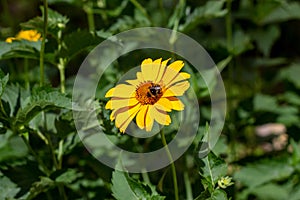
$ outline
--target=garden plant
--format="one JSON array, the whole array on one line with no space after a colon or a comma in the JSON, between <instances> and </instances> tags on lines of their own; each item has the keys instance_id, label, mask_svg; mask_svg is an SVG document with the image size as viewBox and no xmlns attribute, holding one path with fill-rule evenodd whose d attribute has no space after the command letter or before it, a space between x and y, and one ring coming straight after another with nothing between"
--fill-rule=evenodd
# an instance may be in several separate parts
<instances>
[{"instance_id":1,"label":"garden plant","mask_svg":"<svg viewBox=\"0 0 300 200\"><path fill-rule=\"evenodd\" d=\"M296 0L74 0L0 0L0 200L71 200L106 199L129 200L141 199L154 200L172 199L179 200L234 200L300 200L300 2Z\"/></svg>"}]
</instances>

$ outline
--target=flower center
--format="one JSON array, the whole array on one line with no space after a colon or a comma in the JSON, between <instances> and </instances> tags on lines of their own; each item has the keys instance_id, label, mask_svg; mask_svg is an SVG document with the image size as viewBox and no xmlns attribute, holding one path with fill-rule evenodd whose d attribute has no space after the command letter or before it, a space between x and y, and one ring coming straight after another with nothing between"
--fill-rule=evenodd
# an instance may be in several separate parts
<instances>
[{"instance_id":1,"label":"flower center","mask_svg":"<svg viewBox=\"0 0 300 200\"><path fill-rule=\"evenodd\" d=\"M136 90L136 94L135 96L138 101L143 105L149 104L152 105L156 103L161 97L163 94L163 88L158 84L157 84L150 82L145 82L147 83L142 83Z\"/></svg>"}]
</instances>

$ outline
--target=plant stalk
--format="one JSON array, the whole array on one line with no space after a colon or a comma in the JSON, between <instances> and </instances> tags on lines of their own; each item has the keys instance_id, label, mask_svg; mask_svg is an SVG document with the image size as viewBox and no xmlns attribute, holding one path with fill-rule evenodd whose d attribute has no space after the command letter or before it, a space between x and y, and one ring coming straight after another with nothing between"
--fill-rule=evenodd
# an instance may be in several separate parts
<instances>
[{"instance_id":1,"label":"plant stalk","mask_svg":"<svg viewBox=\"0 0 300 200\"><path fill-rule=\"evenodd\" d=\"M171 163L171 168L173 180L174 190L175 200L179 200L178 189L177 177L175 165L171 154L169 148L168 148L165 136L163 130L161 130L160 133L162 142L164 147L165 147L167 155Z\"/></svg>"},{"instance_id":2,"label":"plant stalk","mask_svg":"<svg viewBox=\"0 0 300 200\"><path fill-rule=\"evenodd\" d=\"M45 43L47 34L48 18L48 5L47 0L43 0L44 8L44 14L43 18L44 20L42 38L41 48L40 53L40 86L43 86L45 81L44 74L44 59Z\"/></svg>"}]
</instances>

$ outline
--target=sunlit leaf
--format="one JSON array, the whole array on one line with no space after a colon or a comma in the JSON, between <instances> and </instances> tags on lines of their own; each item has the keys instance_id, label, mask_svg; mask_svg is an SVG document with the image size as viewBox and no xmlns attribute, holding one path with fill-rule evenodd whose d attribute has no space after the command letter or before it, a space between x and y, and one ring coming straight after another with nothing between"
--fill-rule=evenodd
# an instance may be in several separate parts
<instances>
[{"instance_id":1,"label":"sunlit leaf","mask_svg":"<svg viewBox=\"0 0 300 200\"><path fill-rule=\"evenodd\" d=\"M28 122L39 113L44 110L46 111L51 109L64 108L70 109L72 108L71 99L66 97L65 95L57 91L52 91L40 90L28 98L27 98L25 106L18 111L16 115L16 118L14 122L15 125L18 126Z\"/></svg>"}]
</instances>

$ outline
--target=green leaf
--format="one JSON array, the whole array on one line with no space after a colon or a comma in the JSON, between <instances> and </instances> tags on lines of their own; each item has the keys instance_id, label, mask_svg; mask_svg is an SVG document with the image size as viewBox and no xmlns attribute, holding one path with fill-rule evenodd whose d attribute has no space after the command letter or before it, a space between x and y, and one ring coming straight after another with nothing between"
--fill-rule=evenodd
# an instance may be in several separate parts
<instances>
[{"instance_id":1,"label":"green leaf","mask_svg":"<svg viewBox=\"0 0 300 200\"><path fill-rule=\"evenodd\" d=\"M214 190L211 195L211 198L208 199L212 200L228 200L226 192L220 189L216 189L218 190Z\"/></svg>"},{"instance_id":2,"label":"green leaf","mask_svg":"<svg viewBox=\"0 0 300 200\"><path fill-rule=\"evenodd\" d=\"M70 184L76 180L77 179L83 176L84 175L80 172L79 172L75 169L68 169L68 170L56 178L55 181L61 183Z\"/></svg>"},{"instance_id":3,"label":"green leaf","mask_svg":"<svg viewBox=\"0 0 300 200\"><path fill-rule=\"evenodd\" d=\"M275 41L279 38L280 34L280 31L278 27L276 26L269 26L271 27L267 27L264 31L264 29L259 29L255 30L252 34L250 34L254 39L256 42L258 48L264 55L264 56L268 57L270 53L270 51Z\"/></svg>"},{"instance_id":4,"label":"green leaf","mask_svg":"<svg viewBox=\"0 0 300 200\"><path fill-rule=\"evenodd\" d=\"M253 103L254 111L265 111L274 112L274 108L275 109L278 107L276 99L272 96L261 94L256 94L253 100Z\"/></svg>"},{"instance_id":5,"label":"green leaf","mask_svg":"<svg viewBox=\"0 0 300 200\"><path fill-rule=\"evenodd\" d=\"M150 186L144 184L140 182L135 180L128 175L128 173L116 170L113 172L112 179L112 187L111 189L113 193L113 196L118 200L139 199L163 200L166 198L165 197L158 195L155 191L151 190ZM120 163L117 164L120 166Z\"/></svg>"},{"instance_id":6,"label":"green leaf","mask_svg":"<svg viewBox=\"0 0 300 200\"><path fill-rule=\"evenodd\" d=\"M8 74L6 75L5 76L2 70L0 70L0 96L1 98L6 86L9 79L9 75Z\"/></svg>"},{"instance_id":7,"label":"green leaf","mask_svg":"<svg viewBox=\"0 0 300 200\"><path fill-rule=\"evenodd\" d=\"M206 22L210 19L216 18L224 16L227 12L227 10L223 8L225 2L224 0L214 1L216 0L213 0L209 1L203 6L196 8L192 13L187 16L185 23L179 26L179 31L186 32L190 31L198 25L202 23Z\"/></svg>"},{"instance_id":8,"label":"green leaf","mask_svg":"<svg viewBox=\"0 0 300 200\"><path fill-rule=\"evenodd\" d=\"M52 35L52 36L56 38L58 37L58 33L59 31L64 29L69 20L68 18L53 10L49 8L48 9L48 33ZM43 18L39 16L29 20L30 21L25 22L20 24L23 29L32 29L36 30L41 33L43 32L43 28L44 24L43 22ZM44 15L44 11L43 7L41 7L42 15Z\"/></svg>"},{"instance_id":9,"label":"green leaf","mask_svg":"<svg viewBox=\"0 0 300 200\"><path fill-rule=\"evenodd\" d=\"M27 123L39 113L44 110L46 111L48 110L60 108L65 108L70 109L72 108L71 99L67 97L63 94L57 91L38 90L37 92L28 98L26 100L24 103L24 107L18 110L14 124L17 127L21 125L23 125Z\"/></svg>"},{"instance_id":10,"label":"green leaf","mask_svg":"<svg viewBox=\"0 0 300 200\"><path fill-rule=\"evenodd\" d=\"M0 172L0 199L6 200L7 199L14 199L14 198L20 190L21 189L17 187L17 184L13 183L10 179L6 177Z\"/></svg>"},{"instance_id":11,"label":"green leaf","mask_svg":"<svg viewBox=\"0 0 300 200\"><path fill-rule=\"evenodd\" d=\"M296 106L300 106L300 96L297 94L293 92L289 91L285 92L281 97L282 99L288 103Z\"/></svg>"},{"instance_id":12,"label":"green leaf","mask_svg":"<svg viewBox=\"0 0 300 200\"><path fill-rule=\"evenodd\" d=\"M248 50L252 48L253 47L251 43L250 37L242 31L240 30L238 30L234 32L233 37L233 46L231 52L231 53L235 55L239 55Z\"/></svg>"},{"instance_id":13,"label":"green leaf","mask_svg":"<svg viewBox=\"0 0 300 200\"><path fill-rule=\"evenodd\" d=\"M297 185L289 194L288 198L286 199L293 200L298 200L300 195L300 185Z\"/></svg>"},{"instance_id":14,"label":"green leaf","mask_svg":"<svg viewBox=\"0 0 300 200\"><path fill-rule=\"evenodd\" d=\"M0 52L0 59L7 59L19 57L20 58L25 58L38 59L39 57L39 53L41 46L41 42L39 41L35 42L24 40L16 40L11 43L0 41L0 47L1 45Z\"/></svg>"},{"instance_id":15,"label":"green leaf","mask_svg":"<svg viewBox=\"0 0 300 200\"><path fill-rule=\"evenodd\" d=\"M201 176L205 178L208 182L210 184L211 188L214 188L214 186L220 178L226 175L227 169L226 163L222 159L218 157L211 151L210 151L208 155L203 159L202 160L204 164L204 166L200 167L200 172Z\"/></svg>"},{"instance_id":16,"label":"green leaf","mask_svg":"<svg viewBox=\"0 0 300 200\"><path fill-rule=\"evenodd\" d=\"M299 13L300 8L300 4L297 2L283 2L275 9L262 19L260 23L262 24L266 24L275 23L286 21L294 19L300 19L300 11Z\"/></svg>"},{"instance_id":17,"label":"green leaf","mask_svg":"<svg viewBox=\"0 0 300 200\"><path fill-rule=\"evenodd\" d=\"M54 181L47 177L42 177L44 176L40 177L40 181L36 182L33 183L30 189L29 194L27 198L28 199L32 199L38 195L42 193L46 192L55 186L55 185Z\"/></svg>"},{"instance_id":18,"label":"green leaf","mask_svg":"<svg viewBox=\"0 0 300 200\"><path fill-rule=\"evenodd\" d=\"M269 199L276 200L289 199L288 196L289 195L288 191L281 186L276 184L270 183L269 183L265 185L260 185L260 186L255 188L254 190L253 188L251 193L257 196L259 200L260 199ZM272 171L271 169L270 171Z\"/></svg>"},{"instance_id":19,"label":"green leaf","mask_svg":"<svg viewBox=\"0 0 300 200\"><path fill-rule=\"evenodd\" d=\"M280 71L279 76L280 79L285 79L289 81L295 85L296 87L300 89L300 81L299 77L300 71L300 64L298 63L296 63L291 65L286 68L284 68Z\"/></svg>"},{"instance_id":20,"label":"green leaf","mask_svg":"<svg viewBox=\"0 0 300 200\"><path fill-rule=\"evenodd\" d=\"M240 171L236 172L234 176L235 180L240 181L240 182L248 187L252 188L256 187L273 180L281 180L287 178L292 174L294 170L293 167L289 166L287 160L282 160L278 161L274 160L264 160L263 162L250 164L242 168L241 169Z\"/></svg>"},{"instance_id":21,"label":"green leaf","mask_svg":"<svg viewBox=\"0 0 300 200\"><path fill-rule=\"evenodd\" d=\"M25 157L28 153L28 151L27 147L23 141L19 136L15 136L11 131L7 131L5 134L1 134L0 137L0 163L9 163L9 161L16 160L16 159Z\"/></svg>"}]
</instances>

